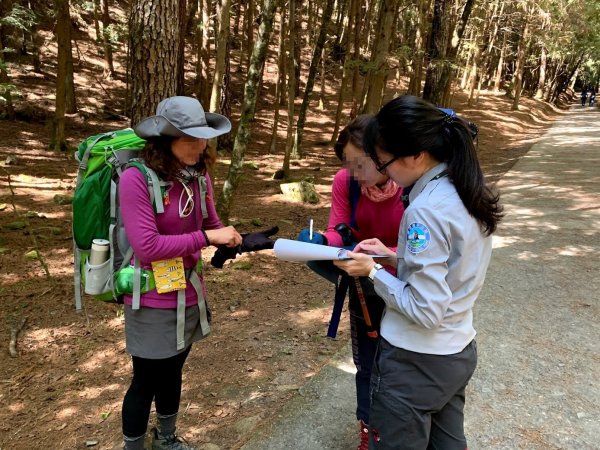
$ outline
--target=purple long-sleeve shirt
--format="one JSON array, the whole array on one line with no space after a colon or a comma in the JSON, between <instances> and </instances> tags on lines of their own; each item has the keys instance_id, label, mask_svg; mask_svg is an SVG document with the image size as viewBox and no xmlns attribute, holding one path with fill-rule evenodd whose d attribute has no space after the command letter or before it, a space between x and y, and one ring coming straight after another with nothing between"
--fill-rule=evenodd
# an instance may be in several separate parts
<instances>
[{"instance_id":1,"label":"purple long-sleeve shirt","mask_svg":"<svg viewBox=\"0 0 600 450\"><path fill-rule=\"evenodd\" d=\"M194 207L191 214L184 218L179 218L179 202L183 191L182 207L188 199L180 181L173 182L167 189L167 194L164 199L165 207L164 213L156 214L150 200L148 188L145 176L139 169L133 167L124 171L120 179L119 188L120 209L126 233L135 255L139 258L142 268L151 269L151 262L183 256L184 268L193 269L201 257L201 249L208 245L201 230L215 229L223 227L217 215L213 199L213 191L210 177L206 174L207 188L206 202L208 215L206 219L202 219L198 181L190 182L194 195ZM176 307L177 292L158 294L155 289L141 295L141 306L167 309ZM186 288L186 305L191 306L197 302L196 292L189 281ZM131 304L131 295L125 295L124 300L126 304ZM206 293L203 277L199 274L205 297Z\"/></svg>"}]
</instances>

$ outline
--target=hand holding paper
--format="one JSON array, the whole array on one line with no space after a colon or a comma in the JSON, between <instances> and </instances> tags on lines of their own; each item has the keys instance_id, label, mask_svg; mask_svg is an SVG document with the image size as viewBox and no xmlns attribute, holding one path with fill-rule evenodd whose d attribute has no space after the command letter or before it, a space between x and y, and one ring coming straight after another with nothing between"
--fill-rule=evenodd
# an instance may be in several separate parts
<instances>
[{"instance_id":1,"label":"hand holding paper","mask_svg":"<svg viewBox=\"0 0 600 450\"><path fill-rule=\"evenodd\" d=\"M286 239L278 239L275 243L274 248L275 256L281 260L295 262L319 261L330 260L344 260L349 259L348 250L342 248L315 244ZM376 258L381 257L385 258L387 255L382 256L376 255L368 255Z\"/></svg>"}]
</instances>

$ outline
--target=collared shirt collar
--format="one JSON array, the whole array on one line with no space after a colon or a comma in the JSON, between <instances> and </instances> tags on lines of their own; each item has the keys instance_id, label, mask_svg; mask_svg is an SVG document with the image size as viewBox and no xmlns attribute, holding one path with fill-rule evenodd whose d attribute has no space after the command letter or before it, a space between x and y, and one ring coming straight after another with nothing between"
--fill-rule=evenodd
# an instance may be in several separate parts
<instances>
[{"instance_id":1,"label":"collared shirt collar","mask_svg":"<svg viewBox=\"0 0 600 450\"><path fill-rule=\"evenodd\" d=\"M413 186L409 194L409 202L412 203L417 196L423 191L428 183L434 178L440 174L448 168L448 163L443 162L430 169L421 176L416 182Z\"/></svg>"}]
</instances>

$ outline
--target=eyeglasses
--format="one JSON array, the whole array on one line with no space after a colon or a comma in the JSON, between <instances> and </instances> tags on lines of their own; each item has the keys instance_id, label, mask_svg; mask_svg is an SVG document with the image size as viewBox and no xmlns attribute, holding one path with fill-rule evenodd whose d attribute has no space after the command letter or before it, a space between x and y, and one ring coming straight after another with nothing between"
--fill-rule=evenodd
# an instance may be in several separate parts
<instances>
[{"instance_id":1,"label":"eyeglasses","mask_svg":"<svg viewBox=\"0 0 600 450\"><path fill-rule=\"evenodd\" d=\"M180 196L179 203L179 218L185 218L189 216L193 210L195 205L194 200L194 194L192 188L187 185L187 184L182 182L183 189ZM182 208L182 204L184 197L184 193L188 194L187 195L187 199Z\"/></svg>"},{"instance_id":2,"label":"eyeglasses","mask_svg":"<svg viewBox=\"0 0 600 450\"><path fill-rule=\"evenodd\" d=\"M388 161L380 165L376 165L376 170L382 174L385 174L385 172L388 166L389 166L394 162L400 158L402 156L396 156L394 157Z\"/></svg>"}]
</instances>

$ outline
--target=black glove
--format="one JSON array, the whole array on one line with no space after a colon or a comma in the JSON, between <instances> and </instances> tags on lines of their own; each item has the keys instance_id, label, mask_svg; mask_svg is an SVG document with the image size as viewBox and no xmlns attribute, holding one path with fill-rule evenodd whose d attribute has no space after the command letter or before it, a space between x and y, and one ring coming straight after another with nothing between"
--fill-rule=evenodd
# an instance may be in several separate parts
<instances>
[{"instance_id":1,"label":"black glove","mask_svg":"<svg viewBox=\"0 0 600 450\"><path fill-rule=\"evenodd\" d=\"M241 254L241 247L240 245L233 247L227 247L226 245L222 245L218 247L211 260L211 266L218 268L222 268L226 260L231 259L235 259L238 254Z\"/></svg>"},{"instance_id":2,"label":"black glove","mask_svg":"<svg viewBox=\"0 0 600 450\"><path fill-rule=\"evenodd\" d=\"M260 251L260 250L271 249L274 247L274 241L269 238L271 236L277 233L279 230L278 225L271 228L260 232L242 234L241 252Z\"/></svg>"}]
</instances>

